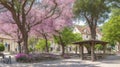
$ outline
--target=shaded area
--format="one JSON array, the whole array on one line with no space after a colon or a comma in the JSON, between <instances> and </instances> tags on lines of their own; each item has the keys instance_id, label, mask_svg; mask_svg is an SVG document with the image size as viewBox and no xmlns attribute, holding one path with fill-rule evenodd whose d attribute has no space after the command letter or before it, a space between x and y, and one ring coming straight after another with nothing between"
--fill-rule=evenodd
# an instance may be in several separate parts
<instances>
[{"instance_id":1,"label":"shaded area","mask_svg":"<svg viewBox=\"0 0 120 67\"><path fill-rule=\"evenodd\" d=\"M110 66L115 67L119 67L120 65L120 56L118 55L109 55L111 56L106 56L105 59L99 60L95 62L88 61L84 60L80 60L80 58L76 57L77 58L67 59L57 60L49 61L45 61L37 63L19 63L15 62L15 60L16 59L12 58L12 62L14 63L10 64L4 64L0 63L0 67L112 67Z\"/></svg>"},{"instance_id":2,"label":"shaded area","mask_svg":"<svg viewBox=\"0 0 120 67\"><path fill-rule=\"evenodd\" d=\"M87 64L83 63L80 59L64 59L66 60L61 60L51 61L36 63L31 63L33 64L25 63L27 64L23 63L19 63L7 64L0 64L0 67L5 67L3 66L10 67L100 67L96 65L98 64Z\"/></svg>"},{"instance_id":3,"label":"shaded area","mask_svg":"<svg viewBox=\"0 0 120 67\"><path fill-rule=\"evenodd\" d=\"M101 60L100 62L108 64L120 64L120 56L118 55L112 55L107 57L106 56L105 60Z\"/></svg>"},{"instance_id":4,"label":"shaded area","mask_svg":"<svg viewBox=\"0 0 120 67\"><path fill-rule=\"evenodd\" d=\"M95 45L100 44L103 46L103 54L100 56L104 57L105 53L106 45L108 42L106 42L98 40L86 40L84 41L76 42L72 43L80 46L79 47L80 52L79 52L81 56L81 59L84 60L85 58L84 59L85 54L84 56L84 50L83 46L86 44L90 46L89 49L87 47L88 53L89 55L90 53L91 60L94 61L98 59L96 57L98 56L95 56L95 52L94 49ZM86 54L86 56L87 56L87 55Z\"/></svg>"}]
</instances>

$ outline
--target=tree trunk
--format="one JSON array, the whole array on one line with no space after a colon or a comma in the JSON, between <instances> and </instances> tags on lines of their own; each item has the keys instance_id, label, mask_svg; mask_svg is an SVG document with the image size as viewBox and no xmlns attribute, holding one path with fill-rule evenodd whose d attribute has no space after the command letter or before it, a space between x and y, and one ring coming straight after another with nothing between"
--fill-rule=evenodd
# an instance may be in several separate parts
<instances>
[{"instance_id":1,"label":"tree trunk","mask_svg":"<svg viewBox=\"0 0 120 67\"><path fill-rule=\"evenodd\" d=\"M84 16L86 19L90 29L91 35L91 39L94 40L96 39L96 30L97 22L98 18L91 15L91 17L87 17L87 15L85 13Z\"/></svg>"},{"instance_id":2,"label":"tree trunk","mask_svg":"<svg viewBox=\"0 0 120 67\"><path fill-rule=\"evenodd\" d=\"M88 54L91 54L91 49L89 45L85 45L85 46L87 50Z\"/></svg>"},{"instance_id":3,"label":"tree trunk","mask_svg":"<svg viewBox=\"0 0 120 67\"><path fill-rule=\"evenodd\" d=\"M48 43L47 34L43 32L45 31L42 29L42 33L41 33L43 37L45 40L45 44L46 48L45 46L45 51L49 53L49 48Z\"/></svg>"},{"instance_id":4,"label":"tree trunk","mask_svg":"<svg viewBox=\"0 0 120 67\"><path fill-rule=\"evenodd\" d=\"M65 46L61 36L59 32L59 35L60 43L62 47L62 57L65 53L65 47L64 49Z\"/></svg>"},{"instance_id":5,"label":"tree trunk","mask_svg":"<svg viewBox=\"0 0 120 67\"><path fill-rule=\"evenodd\" d=\"M60 45L62 46L62 56L64 56L65 52L65 50L64 45Z\"/></svg>"},{"instance_id":6,"label":"tree trunk","mask_svg":"<svg viewBox=\"0 0 120 67\"><path fill-rule=\"evenodd\" d=\"M96 39L96 28L93 24L92 26L90 26L91 35L91 39L94 40Z\"/></svg>"},{"instance_id":7,"label":"tree trunk","mask_svg":"<svg viewBox=\"0 0 120 67\"><path fill-rule=\"evenodd\" d=\"M21 50L21 43L20 42L16 42L18 43L19 53L23 52Z\"/></svg>"},{"instance_id":8,"label":"tree trunk","mask_svg":"<svg viewBox=\"0 0 120 67\"><path fill-rule=\"evenodd\" d=\"M23 42L24 48L23 46L24 50L24 53L29 54L28 45L28 34L27 33L23 33Z\"/></svg>"},{"instance_id":9,"label":"tree trunk","mask_svg":"<svg viewBox=\"0 0 120 67\"><path fill-rule=\"evenodd\" d=\"M45 39L46 47L46 52L50 53L49 52L48 41L46 36L45 35Z\"/></svg>"}]
</instances>

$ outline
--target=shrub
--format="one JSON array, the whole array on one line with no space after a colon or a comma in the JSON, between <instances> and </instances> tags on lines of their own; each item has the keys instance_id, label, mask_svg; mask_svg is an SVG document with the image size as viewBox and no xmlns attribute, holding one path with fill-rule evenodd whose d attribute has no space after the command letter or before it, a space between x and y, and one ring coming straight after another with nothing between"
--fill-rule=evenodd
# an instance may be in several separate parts
<instances>
[{"instance_id":1,"label":"shrub","mask_svg":"<svg viewBox=\"0 0 120 67\"><path fill-rule=\"evenodd\" d=\"M31 56L28 55L23 53L20 53L15 56L17 57L15 57L17 62L31 62L32 60Z\"/></svg>"},{"instance_id":2,"label":"shrub","mask_svg":"<svg viewBox=\"0 0 120 67\"><path fill-rule=\"evenodd\" d=\"M5 49L4 45L1 43L0 44L0 51L4 51Z\"/></svg>"},{"instance_id":3,"label":"shrub","mask_svg":"<svg viewBox=\"0 0 120 67\"><path fill-rule=\"evenodd\" d=\"M27 63L32 63L30 62L34 63L32 62L38 62L48 60L53 60L57 59L57 56L53 54L43 54L45 53L39 54L28 54L20 53L15 56L17 62L21 62L24 63L22 62Z\"/></svg>"},{"instance_id":4,"label":"shrub","mask_svg":"<svg viewBox=\"0 0 120 67\"><path fill-rule=\"evenodd\" d=\"M99 44L97 44L96 46L95 44L95 49L98 50L103 50L103 46Z\"/></svg>"}]
</instances>

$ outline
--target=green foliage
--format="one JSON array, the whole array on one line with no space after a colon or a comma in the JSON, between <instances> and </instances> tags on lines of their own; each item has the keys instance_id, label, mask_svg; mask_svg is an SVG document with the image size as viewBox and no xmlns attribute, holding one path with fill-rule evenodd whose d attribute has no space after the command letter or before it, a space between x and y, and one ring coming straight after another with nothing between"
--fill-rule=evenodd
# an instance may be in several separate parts
<instances>
[{"instance_id":1,"label":"green foliage","mask_svg":"<svg viewBox=\"0 0 120 67\"><path fill-rule=\"evenodd\" d=\"M82 39L82 37L80 33L74 33L74 42L77 41L81 41Z\"/></svg>"},{"instance_id":2,"label":"green foliage","mask_svg":"<svg viewBox=\"0 0 120 67\"><path fill-rule=\"evenodd\" d=\"M28 43L28 44L32 46L35 45L38 40L33 37L31 38L29 38Z\"/></svg>"},{"instance_id":3,"label":"green foliage","mask_svg":"<svg viewBox=\"0 0 120 67\"><path fill-rule=\"evenodd\" d=\"M0 51L4 51L5 49L4 45L1 43L0 44Z\"/></svg>"},{"instance_id":4,"label":"green foliage","mask_svg":"<svg viewBox=\"0 0 120 67\"><path fill-rule=\"evenodd\" d=\"M33 37L31 38L29 38L28 43L29 44L28 47L29 52L32 52L34 50L34 46L35 46L38 40Z\"/></svg>"},{"instance_id":5,"label":"green foliage","mask_svg":"<svg viewBox=\"0 0 120 67\"><path fill-rule=\"evenodd\" d=\"M77 34L73 33L73 29L71 28L65 28L60 32L60 36L62 40L63 44L64 42L64 46L65 46L69 44L72 44L72 42L79 41L83 40L82 39L81 35L77 33L75 33ZM56 43L60 44L60 40L59 36L55 36L54 39Z\"/></svg>"},{"instance_id":6,"label":"green foliage","mask_svg":"<svg viewBox=\"0 0 120 67\"><path fill-rule=\"evenodd\" d=\"M85 19L87 21L85 18L87 18L84 16L90 17L89 20L95 18L93 19L99 20L99 22L104 20L104 19L108 17L107 11L108 13L109 11L109 7L107 7L107 3L106 5L105 0L76 0L74 5L73 6L73 13L75 14L76 18L83 19Z\"/></svg>"},{"instance_id":7,"label":"green foliage","mask_svg":"<svg viewBox=\"0 0 120 67\"><path fill-rule=\"evenodd\" d=\"M103 37L102 39L106 41L108 41L112 44L116 42L120 42L120 15L119 11L120 11L119 9L115 10L114 10L109 21L103 25L103 31L102 31L104 36Z\"/></svg>"},{"instance_id":8,"label":"green foliage","mask_svg":"<svg viewBox=\"0 0 120 67\"><path fill-rule=\"evenodd\" d=\"M34 49L31 47L28 48L29 52L32 52Z\"/></svg>"},{"instance_id":9,"label":"green foliage","mask_svg":"<svg viewBox=\"0 0 120 67\"><path fill-rule=\"evenodd\" d=\"M113 7L112 12L111 18L115 16L120 16L120 9L118 8L114 8Z\"/></svg>"},{"instance_id":10,"label":"green foliage","mask_svg":"<svg viewBox=\"0 0 120 67\"><path fill-rule=\"evenodd\" d=\"M114 49L115 48L116 42L112 41L110 42L109 43L109 47L107 48Z\"/></svg>"},{"instance_id":11,"label":"green foliage","mask_svg":"<svg viewBox=\"0 0 120 67\"><path fill-rule=\"evenodd\" d=\"M97 44L96 46L95 44L95 49L98 50L103 50L103 46L101 44Z\"/></svg>"},{"instance_id":12,"label":"green foliage","mask_svg":"<svg viewBox=\"0 0 120 67\"><path fill-rule=\"evenodd\" d=\"M40 39L35 46L35 50L36 49L40 51L44 51L46 47L46 44L44 39ZM50 47L50 41L48 41L48 47Z\"/></svg>"}]
</instances>

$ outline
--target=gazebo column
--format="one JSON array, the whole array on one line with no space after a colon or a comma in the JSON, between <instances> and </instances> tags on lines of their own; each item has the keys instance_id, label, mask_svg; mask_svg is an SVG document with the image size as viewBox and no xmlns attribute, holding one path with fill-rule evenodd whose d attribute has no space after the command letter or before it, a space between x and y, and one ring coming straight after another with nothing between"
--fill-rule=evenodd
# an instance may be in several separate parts
<instances>
[{"instance_id":1,"label":"gazebo column","mask_svg":"<svg viewBox=\"0 0 120 67\"><path fill-rule=\"evenodd\" d=\"M94 61L95 60L94 49L94 43L92 43L91 46L91 60Z\"/></svg>"},{"instance_id":2,"label":"gazebo column","mask_svg":"<svg viewBox=\"0 0 120 67\"><path fill-rule=\"evenodd\" d=\"M83 47L82 43L81 45L80 43L79 46L80 50L79 50L82 61L84 58Z\"/></svg>"}]
</instances>

